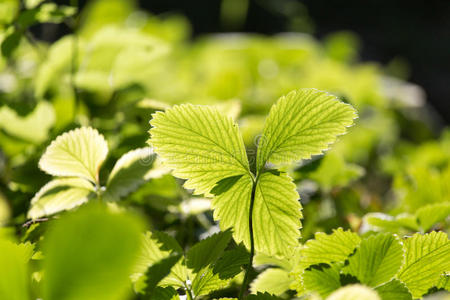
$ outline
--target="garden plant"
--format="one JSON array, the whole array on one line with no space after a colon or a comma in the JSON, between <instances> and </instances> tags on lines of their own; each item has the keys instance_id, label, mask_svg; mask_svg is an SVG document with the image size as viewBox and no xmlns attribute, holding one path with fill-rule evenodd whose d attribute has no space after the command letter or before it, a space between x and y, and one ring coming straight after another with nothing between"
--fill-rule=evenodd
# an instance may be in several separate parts
<instances>
[{"instance_id":1,"label":"garden plant","mask_svg":"<svg viewBox=\"0 0 450 300\"><path fill-rule=\"evenodd\" d=\"M15 300L229 299L270 300L284 299L373 300L448 299L450 288L450 129L436 126L421 89L398 76L393 78L381 65L358 62L357 37L342 31L319 41L305 34L278 34L270 37L250 34L223 34L190 39L190 24L179 15L157 17L138 10L131 0L93 0L80 12L74 0L69 7L42 0L7 0L0 5L0 299ZM44 23L66 25L70 32L50 43L34 38L33 31Z\"/></svg>"}]
</instances>

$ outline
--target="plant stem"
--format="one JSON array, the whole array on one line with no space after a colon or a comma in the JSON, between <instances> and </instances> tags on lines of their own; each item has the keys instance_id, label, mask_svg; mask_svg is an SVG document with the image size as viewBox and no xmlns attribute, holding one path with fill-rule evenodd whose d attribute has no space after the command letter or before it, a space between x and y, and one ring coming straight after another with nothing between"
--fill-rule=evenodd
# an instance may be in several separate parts
<instances>
[{"instance_id":1,"label":"plant stem","mask_svg":"<svg viewBox=\"0 0 450 300\"><path fill-rule=\"evenodd\" d=\"M253 223L253 208L254 204L257 181L258 177L254 182L253 181L250 203L249 212L249 222L250 244L250 253L249 262L246 269L244 279L241 288L239 296L239 300L242 300L245 292L247 289L250 273L251 269L252 269L254 253L255 252L254 245Z\"/></svg>"},{"instance_id":2,"label":"plant stem","mask_svg":"<svg viewBox=\"0 0 450 300\"><path fill-rule=\"evenodd\" d=\"M192 300L194 299L192 295L192 293L190 289L186 283L185 284L185 288L186 292L187 300Z\"/></svg>"}]
</instances>

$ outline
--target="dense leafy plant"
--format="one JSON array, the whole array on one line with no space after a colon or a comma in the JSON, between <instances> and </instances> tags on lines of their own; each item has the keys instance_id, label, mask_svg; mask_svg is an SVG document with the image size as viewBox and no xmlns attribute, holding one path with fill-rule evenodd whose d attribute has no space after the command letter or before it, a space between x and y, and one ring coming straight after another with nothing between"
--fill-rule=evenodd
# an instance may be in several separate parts
<instances>
[{"instance_id":1,"label":"dense leafy plant","mask_svg":"<svg viewBox=\"0 0 450 300\"><path fill-rule=\"evenodd\" d=\"M229 299L235 297L251 299L412 299L421 298L444 299L449 288L449 211L450 137L448 129L440 128L427 113L428 106L420 88L405 81L395 62L387 68L371 63L358 63L357 38L349 32L336 33L320 42L308 35L282 34L269 37L246 34L222 34L191 40L189 23L179 15L153 16L138 10L130 0L93 0L81 11L47 1L9 0L0 3L0 266L0 299ZM49 44L35 37L37 25L47 28L49 22L73 31ZM358 123L343 135L355 116L358 109ZM309 87L331 92L336 97ZM150 140L147 131L151 117Z\"/></svg>"}]
</instances>

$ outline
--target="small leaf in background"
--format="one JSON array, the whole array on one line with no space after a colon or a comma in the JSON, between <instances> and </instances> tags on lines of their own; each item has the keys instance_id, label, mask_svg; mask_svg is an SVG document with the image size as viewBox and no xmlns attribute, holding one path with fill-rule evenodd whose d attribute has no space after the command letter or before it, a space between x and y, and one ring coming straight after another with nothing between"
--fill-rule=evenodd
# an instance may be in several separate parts
<instances>
[{"instance_id":1,"label":"small leaf in background","mask_svg":"<svg viewBox=\"0 0 450 300\"><path fill-rule=\"evenodd\" d=\"M292 280L289 276L289 273L285 270L277 268L269 268L262 272L258 276L251 284L250 289L253 294L260 292L262 293L267 292L274 295L280 295L289 290L290 285Z\"/></svg>"},{"instance_id":2,"label":"small leaf in background","mask_svg":"<svg viewBox=\"0 0 450 300\"><path fill-rule=\"evenodd\" d=\"M308 240L300 251L301 258L300 259L300 264L305 268L311 265L325 263L329 264L333 262L340 262L346 260L347 258L359 244L361 240L357 234L350 231L345 231L341 228L333 229L333 233L328 235L320 232L315 234L315 239Z\"/></svg>"},{"instance_id":3,"label":"small leaf in background","mask_svg":"<svg viewBox=\"0 0 450 300\"><path fill-rule=\"evenodd\" d=\"M31 299L30 295L29 284L28 262L33 254L33 245L29 243L23 244L16 244L10 241L0 238L0 299L17 300L22 300Z\"/></svg>"},{"instance_id":4,"label":"small leaf in background","mask_svg":"<svg viewBox=\"0 0 450 300\"><path fill-rule=\"evenodd\" d=\"M46 150L39 162L39 167L44 171L51 175L58 176L72 176L85 178L95 183L99 182L98 176L99 170L108 153L108 146L103 136L96 130L89 127L83 127L67 132L57 137Z\"/></svg>"},{"instance_id":5,"label":"small leaf in background","mask_svg":"<svg viewBox=\"0 0 450 300\"><path fill-rule=\"evenodd\" d=\"M394 236L390 234L377 234L362 240L356 251L349 259L349 264L344 269L344 273L352 275L358 278L361 283L374 287L389 281L397 274L404 260L404 253L401 242Z\"/></svg>"},{"instance_id":6,"label":"small leaf in background","mask_svg":"<svg viewBox=\"0 0 450 300\"><path fill-rule=\"evenodd\" d=\"M320 154L329 148L329 145L335 142L337 136L345 133L347 128L353 124L353 120L357 117L356 111L349 105L343 103L334 96L324 92L313 89L303 89L301 90L293 91L285 96L281 97L271 109L268 117L265 122L262 138L260 141L257 156L257 170L261 170L267 162L276 163L288 163L310 158L313 155Z\"/></svg>"},{"instance_id":7,"label":"small leaf in background","mask_svg":"<svg viewBox=\"0 0 450 300\"><path fill-rule=\"evenodd\" d=\"M156 155L150 147L144 147L146 148L141 148L130 151L123 155L115 164L108 178L106 186L106 193L105 197L108 199L116 200L129 194L134 191L147 180L151 178L159 177L168 172L168 170L159 165L156 164Z\"/></svg>"},{"instance_id":8,"label":"small leaf in background","mask_svg":"<svg viewBox=\"0 0 450 300\"><path fill-rule=\"evenodd\" d=\"M337 290L330 295L326 300L381 300L377 293L371 289L363 285L357 284L352 285L348 285Z\"/></svg>"},{"instance_id":9,"label":"small leaf in background","mask_svg":"<svg viewBox=\"0 0 450 300\"><path fill-rule=\"evenodd\" d=\"M252 294L247 297L247 300L279 300L282 299L274 295L272 295L266 292L264 293L259 293L259 292L256 294Z\"/></svg>"},{"instance_id":10,"label":"small leaf in background","mask_svg":"<svg viewBox=\"0 0 450 300\"><path fill-rule=\"evenodd\" d=\"M369 230L377 231L396 232L402 228L406 228L415 231L419 230L419 225L415 216L408 213L403 213L398 215L394 217L380 212L375 212L373 213L369 213L364 216L364 222L367 226Z\"/></svg>"},{"instance_id":11,"label":"small leaf in background","mask_svg":"<svg viewBox=\"0 0 450 300\"><path fill-rule=\"evenodd\" d=\"M41 188L39 192L31 199L31 207L27 215L29 218L34 219L54 214L65 210L69 210L82 204L85 203L96 196L95 187L88 181L82 178L64 178L60 179L55 179L49 182Z\"/></svg>"},{"instance_id":12,"label":"small leaf in background","mask_svg":"<svg viewBox=\"0 0 450 300\"><path fill-rule=\"evenodd\" d=\"M431 288L437 285L441 275L450 270L450 242L446 233L442 232L432 232L424 235L416 234L404 241L405 257L405 261L400 271L397 276L407 286L414 298L420 298Z\"/></svg>"},{"instance_id":13,"label":"small leaf in background","mask_svg":"<svg viewBox=\"0 0 450 300\"><path fill-rule=\"evenodd\" d=\"M52 105L47 102L39 102L34 110L26 116L20 116L12 109L6 106L2 106L0 109L0 128L6 131L9 135L34 144L39 144L45 142L48 137L49 131L55 123L55 113Z\"/></svg>"},{"instance_id":14,"label":"small leaf in background","mask_svg":"<svg viewBox=\"0 0 450 300\"><path fill-rule=\"evenodd\" d=\"M186 263L187 267L191 269L196 273L200 271L203 268L217 260L219 256L221 256L223 252L228 245L231 239L232 234L230 230L225 231L217 233L201 241L195 245L187 252L186 259Z\"/></svg>"},{"instance_id":15,"label":"small leaf in background","mask_svg":"<svg viewBox=\"0 0 450 300\"><path fill-rule=\"evenodd\" d=\"M148 232L141 238L143 241L143 247L138 256L138 260L133 270L132 279L135 283L135 288L138 292L143 289L143 275L148 269L152 265L164 259L177 254L182 254L183 250L176 240L174 238L163 232L154 231L156 232ZM169 275L162 280L161 285L172 285L176 287L182 287L187 277L187 272L184 259L183 257L172 269Z\"/></svg>"},{"instance_id":16,"label":"small leaf in background","mask_svg":"<svg viewBox=\"0 0 450 300\"><path fill-rule=\"evenodd\" d=\"M141 246L141 231L143 227L141 220L134 215L111 213L101 206L96 204L84 207L76 212L66 215L59 220L51 224L45 238L43 246L45 279L43 288L44 294L44 299L51 300L121 300L126 295L129 284L129 278Z\"/></svg>"},{"instance_id":17,"label":"small leaf in background","mask_svg":"<svg viewBox=\"0 0 450 300\"><path fill-rule=\"evenodd\" d=\"M420 226L425 233L430 229L436 224L445 220L450 214L450 202L445 202L443 203L429 204L418 209L416 213L417 219Z\"/></svg>"},{"instance_id":18,"label":"small leaf in background","mask_svg":"<svg viewBox=\"0 0 450 300\"><path fill-rule=\"evenodd\" d=\"M20 31L14 30L11 33L4 38L1 44L1 51L3 56L7 58L9 58L13 53L19 45L22 37L22 33Z\"/></svg>"},{"instance_id":19,"label":"small leaf in background","mask_svg":"<svg viewBox=\"0 0 450 300\"><path fill-rule=\"evenodd\" d=\"M405 284L398 280L398 279L394 279L386 283L375 288L375 290L378 294L380 296L381 300L411 300L413 299L411 294Z\"/></svg>"},{"instance_id":20,"label":"small leaf in background","mask_svg":"<svg viewBox=\"0 0 450 300\"><path fill-rule=\"evenodd\" d=\"M316 292L324 298L331 294L334 291L341 287L340 276L340 267L334 263L330 266L325 264L315 265L310 267L304 272L303 276L303 283L306 290Z\"/></svg>"}]
</instances>

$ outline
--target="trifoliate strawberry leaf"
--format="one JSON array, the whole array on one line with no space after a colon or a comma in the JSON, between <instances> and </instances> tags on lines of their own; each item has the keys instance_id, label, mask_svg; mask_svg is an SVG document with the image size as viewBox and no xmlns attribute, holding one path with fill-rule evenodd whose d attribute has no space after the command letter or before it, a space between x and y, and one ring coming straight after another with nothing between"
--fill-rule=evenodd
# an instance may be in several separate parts
<instances>
[{"instance_id":1,"label":"trifoliate strawberry leaf","mask_svg":"<svg viewBox=\"0 0 450 300\"><path fill-rule=\"evenodd\" d=\"M98 174L100 168L108 153L108 146L103 136L96 130L89 127L83 127L68 132L57 137L46 150L39 162L39 167L44 171L51 175L58 176L66 176L81 177L96 183L99 182Z\"/></svg>"},{"instance_id":2,"label":"trifoliate strawberry leaf","mask_svg":"<svg viewBox=\"0 0 450 300\"><path fill-rule=\"evenodd\" d=\"M221 256L223 252L229 243L232 235L230 229L213 235L201 241L195 245L187 252L186 259L186 263L187 267L191 269L196 273L200 271L203 268L217 260L219 256Z\"/></svg>"},{"instance_id":3,"label":"trifoliate strawberry leaf","mask_svg":"<svg viewBox=\"0 0 450 300\"><path fill-rule=\"evenodd\" d=\"M375 288L375 290L378 294L380 296L381 300L412 300L412 296L406 285L397 279L394 279L386 283Z\"/></svg>"},{"instance_id":4,"label":"trifoliate strawberry leaf","mask_svg":"<svg viewBox=\"0 0 450 300\"><path fill-rule=\"evenodd\" d=\"M82 178L62 178L52 180L42 187L38 193L31 199L31 207L27 214L29 218L34 219L54 214L65 210L69 210L86 202L95 197L96 197L95 188L92 183Z\"/></svg>"},{"instance_id":5,"label":"trifoliate strawberry leaf","mask_svg":"<svg viewBox=\"0 0 450 300\"><path fill-rule=\"evenodd\" d=\"M356 251L349 259L349 264L343 269L344 273L352 275L358 278L361 283L374 287L389 281L393 278L400 268L404 259L404 252L400 240L391 234L377 234L362 240Z\"/></svg>"},{"instance_id":6,"label":"trifoliate strawberry leaf","mask_svg":"<svg viewBox=\"0 0 450 300\"><path fill-rule=\"evenodd\" d=\"M180 178L187 179L184 186L189 189L194 189L194 194L208 194L218 181L228 177L245 174L249 176L249 167L243 141L237 125L230 117L223 116L216 108L205 106L198 106L187 104L168 109L164 112L156 112L151 120L150 141L155 150L162 158L166 166L172 169L175 176Z\"/></svg>"},{"instance_id":7,"label":"trifoliate strawberry leaf","mask_svg":"<svg viewBox=\"0 0 450 300\"><path fill-rule=\"evenodd\" d=\"M313 89L303 89L301 90L293 91L285 96L281 97L271 109L265 124L262 137L259 142L259 147L257 155L257 170L261 170L267 162L276 163L288 163L310 158L313 155L320 154L329 148L329 145L335 142L337 136L346 133L346 128L352 125L354 120L357 116L355 111L350 105L340 102L336 97L321 91Z\"/></svg>"},{"instance_id":8,"label":"trifoliate strawberry leaf","mask_svg":"<svg viewBox=\"0 0 450 300\"><path fill-rule=\"evenodd\" d=\"M300 251L301 258L300 260L300 264L304 269L311 265L325 263L329 264L333 262L340 262L346 260L347 258L359 244L361 240L357 234L350 231L345 231L341 228L333 230L333 233L328 235L324 233L316 233L315 238L306 242L304 246Z\"/></svg>"},{"instance_id":9,"label":"trifoliate strawberry leaf","mask_svg":"<svg viewBox=\"0 0 450 300\"><path fill-rule=\"evenodd\" d=\"M414 298L419 298L425 294L429 289L437 285L441 275L450 270L450 242L446 233L442 232L432 232L424 235L416 234L404 241L405 257L405 261L400 271L397 276L401 281L405 283L408 288L411 292Z\"/></svg>"},{"instance_id":10,"label":"trifoliate strawberry leaf","mask_svg":"<svg viewBox=\"0 0 450 300\"><path fill-rule=\"evenodd\" d=\"M326 300L363 300L361 299L368 300L382 300L375 291L363 285L357 284L352 285L348 285L340 288L331 294Z\"/></svg>"}]
</instances>

